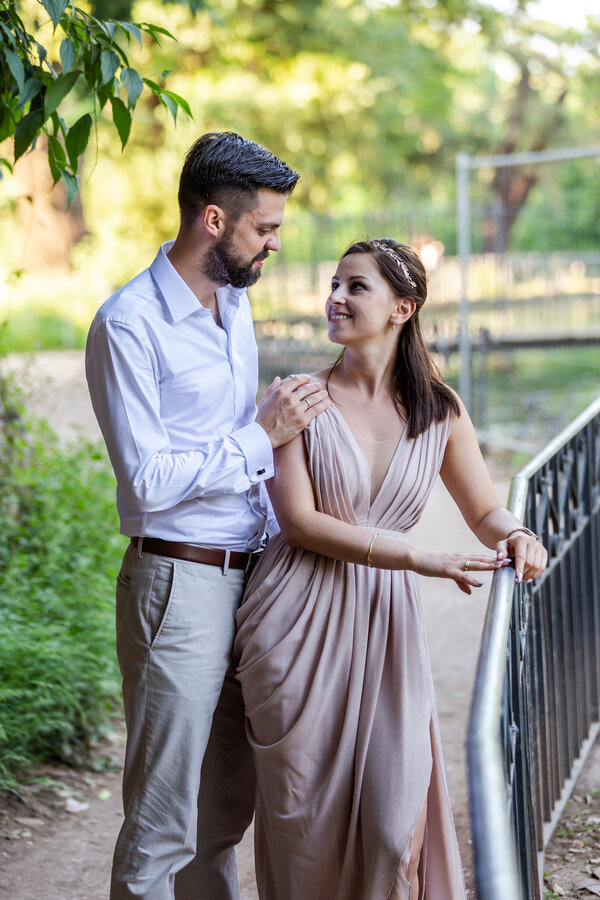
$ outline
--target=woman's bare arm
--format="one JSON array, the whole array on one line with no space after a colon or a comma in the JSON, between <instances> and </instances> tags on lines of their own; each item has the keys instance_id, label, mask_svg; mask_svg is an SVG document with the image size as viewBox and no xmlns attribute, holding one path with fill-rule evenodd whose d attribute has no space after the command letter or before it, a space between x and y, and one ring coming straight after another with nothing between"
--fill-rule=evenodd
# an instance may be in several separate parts
<instances>
[{"instance_id":1,"label":"woman's bare arm","mask_svg":"<svg viewBox=\"0 0 600 900\"><path fill-rule=\"evenodd\" d=\"M441 477L461 512L468 526L483 544L496 550L499 560L514 556L517 580L535 578L544 570L547 560L547 553L541 544L529 535L518 530L522 523L503 506L499 498L480 450L472 423L461 402L461 416L454 417L441 469Z\"/></svg>"},{"instance_id":2,"label":"woman's bare arm","mask_svg":"<svg viewBox=\"0 0 600 900\"><path fill-rule=\"evenodd\" d=\"M278 448L274 452L275 476L267 483L271 499L284 538L289 546L303 548L336 559L358 564L367 564L367 555L371 546L372 566L388 569L410 569L424 575L452 578L465 593L482 584L475 576L476 572L496 569L504 564L495 557L458 553L440 553L420 549L404 542L378 535L372 546L373 532L334 518L317 510L311 481L307 466L303 438L299 436L289 443ZM469 559L469 572L464 572L464 564Z\"/></svg>"}]
</instances>

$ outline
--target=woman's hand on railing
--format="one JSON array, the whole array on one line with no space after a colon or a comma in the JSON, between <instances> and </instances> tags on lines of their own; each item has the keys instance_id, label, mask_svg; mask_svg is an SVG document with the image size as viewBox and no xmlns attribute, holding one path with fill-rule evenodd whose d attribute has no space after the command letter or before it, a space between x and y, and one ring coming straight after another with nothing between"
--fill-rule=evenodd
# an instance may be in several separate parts
<instances>
[{"instance_id":1,"label":"woman's hand on railing","mask_svg":"<svg viewBox=\"0 0 600 900\"><path fill-rule=\"evenodd\" d=\"M524 580L529 583L539 576L546 569L548 555L546 550L536 536L520 530L516 530L506 538L496 544L497 556L499 560L514 559L515 573L515 583L520 583Z\"/></svg>"},{"instance_id":2,"label":"woman's hand on railing","mask_svg":"<svg viewBox=\"0 0 600 900\"><path fill-rule=\"evenodd\" d=\"M505 554L503 558L480 554L448 553L424 550L415 548L412 567L420 575L433 577L448 578L454 580L460 590L467 594L471 594L473 587L480 587L484 584L476 577L476 573L481 572L494 571L507 565L511 562Z\"/></svg>"}]
</instances>

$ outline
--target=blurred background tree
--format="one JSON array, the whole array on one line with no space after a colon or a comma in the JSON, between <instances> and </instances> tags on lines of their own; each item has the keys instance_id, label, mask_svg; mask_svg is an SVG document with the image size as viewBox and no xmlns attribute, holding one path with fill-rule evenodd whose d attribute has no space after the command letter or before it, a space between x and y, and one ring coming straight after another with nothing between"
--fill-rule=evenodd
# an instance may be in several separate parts
<instances>
[{"instance_id":1,"label":"blurred background tree","mask_svg":"<svg viewBox=\"0 0 600 900\"><path fill-rule=\"evenodd\" d=\"M171 90L189 101L194 120L174 127L156 92L140 95L126 153L109 125L100 119L96 146L89 146L83 161L81 198L83 221L67 254L40 251L44 235L32 246L37 213L24 198L31 195L18 176L0 186L3 294L11 318L39 294L38 270L68 266L68 283L59 272L42 293L49 307L68 306L75 331L62 339L80 341L96 303L151 260L158 242L174 235L177 225L176 186L185 150L200 132L231 128L263 143L303 173L288 214L289 228L283 254L287 261L334 257L339 250L339 233L325 223L345 217L350 231L359 232L372 218L396 209L440 211L437 229L448 253L454 252L454 165L457 151L494 153L598 142L600 135L599 15L583 31L532 18L528 1L506 0L504 12L480 0L196 0L192 4L140 0L94 0L89 12L101 17L134 19L167 27L178 42L144 43L135 58L136 68L162 90L166 72ZM497 205L510 205L510 213L487 225L484 249L503 250L513 232L522 246L535 241L538 226L519 223L521 210L534 200L538 170L491 172L490 190ZM589 196L590 185L578 175L576 191ZM585 235L599 231L589 212ZM322 216L318 233L308 212ZM560 179L575 178L564 166ZM81 115L76 102L69 115Z\"/></svg>"}]
</instances>

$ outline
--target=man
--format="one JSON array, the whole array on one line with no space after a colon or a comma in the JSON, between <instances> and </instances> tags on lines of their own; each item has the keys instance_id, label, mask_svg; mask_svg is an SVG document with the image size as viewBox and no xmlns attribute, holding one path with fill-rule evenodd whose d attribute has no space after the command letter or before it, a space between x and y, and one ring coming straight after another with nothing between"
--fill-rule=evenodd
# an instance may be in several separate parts
<instances>
[{"instance_id":1,"label":"man","mask_svg":"<svg viewBox=\"0 0 600 900\"><path fill-rule=\"evenodd\" d=\"M253 816L254 770L246 739L239 685L228 671L236 613L247 576L265 535L264 481L273 475L272 449L290 440L330 404L325 391L305 376L275 379L256 409L257 353L246 287L259 279L264 260L279 249L285 204L299 176L264 148L233 133L209 133L198 139L187 155L179 183L180 228L176 240L163 245L152 265L106 301L91 324L86 353L86 371L91 397L117 479L117 503L122 532L131 538L117 581L117 650L123 681L127 742L123 784L125 820L115 848L110 900L140 897L151 900L232 900L239 897L234 849Z\"/></svg>"}]
</instances>

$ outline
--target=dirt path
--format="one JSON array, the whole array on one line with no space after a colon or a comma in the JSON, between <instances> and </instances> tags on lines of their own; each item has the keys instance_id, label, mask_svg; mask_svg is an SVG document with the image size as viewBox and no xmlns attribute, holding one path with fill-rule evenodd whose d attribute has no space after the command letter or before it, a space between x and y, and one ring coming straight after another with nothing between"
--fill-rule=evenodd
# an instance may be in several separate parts
<instances>
[{"instance_id":1,"label":"dirt path","mask_svg":"<svg viewBox=\"0 0 600 900\"><path fill-rule=\"evenodd\" d=\"M91 774L72 788L71 799L64 797L50 810L33 797L28 807L16 800L10 804L11 839L0 842L0 900L106 900L112 847L121 822L118 772ZM464 739L479 643L487 599L490 576L485 576L486 586L469 598L464 595L449 581L422 579L423 604L433 669L447 776L470 898L473 894ZM36 386L34 406L63 434L68 434L72 424L97 432L83 380L82 353L41 354L34 362L25 363L30 382ZM438 549L452 547L476 551L477 545L441 483L437 485L423 518L413 533L414 542ZM250 833L239 848L239 863L243 900L256 900ZM506 498L507 483L498 483L500 497ZM65 775L55 772L49 776L60 782Z\"/></svg>"}]
</instances>

